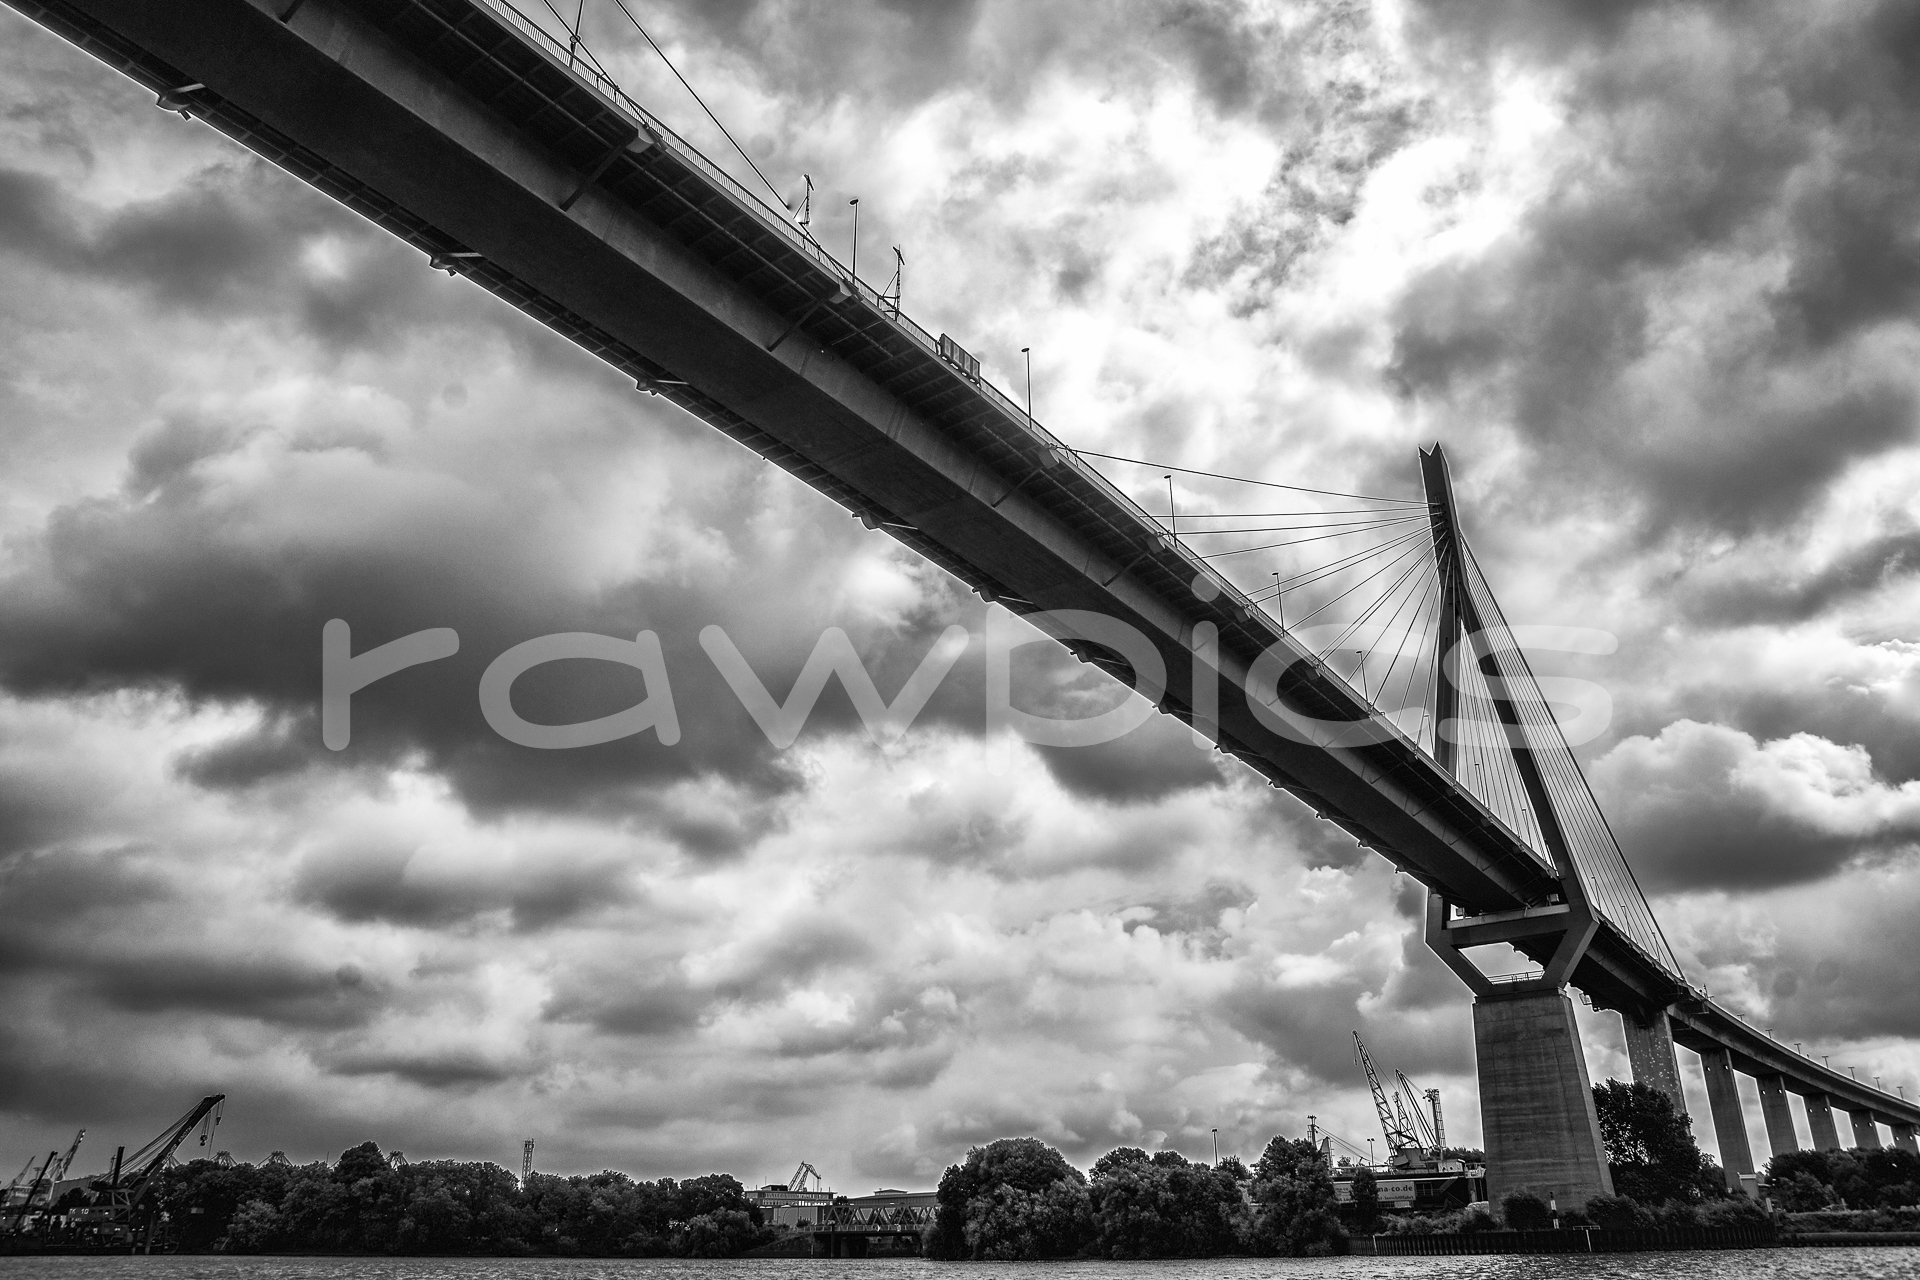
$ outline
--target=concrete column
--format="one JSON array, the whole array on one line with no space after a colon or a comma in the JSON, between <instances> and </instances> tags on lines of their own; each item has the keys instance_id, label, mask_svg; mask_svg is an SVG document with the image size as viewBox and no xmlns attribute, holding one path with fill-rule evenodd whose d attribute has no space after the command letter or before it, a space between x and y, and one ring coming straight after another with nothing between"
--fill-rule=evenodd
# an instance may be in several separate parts
<instances>
[{"instance_id":1,"label":"concrete column","mask_svg":"<svg viewBox=\"0 0 1920 1280\"><path fill-rule=\"evenodd\" d=\"M1701 1054L1714 1130L1719 1147L1723 1172L1730 1190L1736 1193L1744 1192L1739 1176L1755 1172L1730 1052L1721 1048Z\"/></svg>"},{"instance_id":2,"label":"concrete column","mask_svg":"<svg viewBox=\"0 0 1920 1280\"><path fill-rule=\"evenodd\" d=\"M1892 1126L1893 1146L1914 1155L1920 1155L1920 1142L1916 1142L1916 1130L1914 1125L1897 1123Z\"/></svg>"},{"instance_id":3,"label":"concrete column","mask_svg":"<svg viewBox=\"0 0 1920 1280\"><path fill-rule=\"evenodd\" d=\"M1758 1077L1759 1091L1771 1155L1777 1156L1799 1150L1788 1100L1784 1077L1778 1074Z\"/></svg>"},{"instance_id":4,"label":"concrete column","mask_svg":"<svg viewBox=\"0 0 1920 1280\"><path fill-rule=\"evenodd\" d=\"M1664 1092L1673 1101L1677 1114L1686 1115L1686 1108L1667 1013L1663 1009L1654 1011L1643 1021L1632 1012L1622 1011L1621 1019L1634 1082L1648 1084Z\"/></svg>"},{"instance_id":5,"label":"concrete column","mask_svg":"<svg viewBox=\"0 0 1920 1280\"><path fill-rule=\"evenodd\" d=\"M1867 1111L1850 1112L1855 1147L1865 1149L1880 1149L1882 1145L1872 1113Z\"/></svg>"},{"instance_id":6,"label":"concrete column","mask_svg":"<svg viewBox=\"0 0 1920 1280\"><path fill-rule=\"evenodd\" d=\"M1810 1093L1805 1096L1805 1104L1809 1122L1813 1149L1819 1151L1839 1149L1841 1145L1832 1111L1829 1097L1823 1093Z\"/></svg>"},{"instance_id":7,"label":"concrete column","mask_svg":"<svg viewBox=\"0 0 1920 1280\"><path fill-rule=\"evenodd\" d=\"M1613 1192L1593 1103L1591 1087L1570 1000L1562 990L1536 990L1519 994L1495 993L1478 997L1474 1005L1475 1042L1488 1175L1488 1196L1496 1206L1507 1193L1522 1189L1557 1198L1561 1210L1583 1206L1593 1196Z\"/></svg>"}]
</instances>

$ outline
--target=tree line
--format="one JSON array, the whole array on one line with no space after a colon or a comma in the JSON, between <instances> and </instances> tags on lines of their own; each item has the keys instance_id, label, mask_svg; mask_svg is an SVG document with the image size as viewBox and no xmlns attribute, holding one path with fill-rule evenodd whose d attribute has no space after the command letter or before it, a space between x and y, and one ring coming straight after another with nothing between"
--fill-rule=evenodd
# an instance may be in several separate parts
<instances>
[{"instance_id":1,"label":"tree line","mask_svg":"<svg viewBox=\"0 0 1920 1280\"><path fill-rule=\"evenodd\" d=\"M227 1166L201 1159L164 1172L154 1198L178 1247L190 1251L730 1257L778 1238L737 1180L726 1174L645 1182L613 1170L588 1176L531 1175L523 1182L496 1164L447 1161L392 1163L369 1141L328 1162ZM1121 1146L1100 1157L1086 1174L1038 1138L1007 1138L974 1148L940 1178L934 1221L921 1242L927 1256L948 1259L1009 1260L1075 1257L1119 1259L1340 1253L1347 1231L1467 1231L1551 1226L1548 1205L1522 1192L1500 1205L1429 1217L1380 1215L1374 1174L1357 1170L1346 1205L1337 1204L1327 1157L1306 1141L1277 1135L1251 1167L1232 1156L1210 1167L1172 1152ZM1616 1194L1560 1214L1560 1225L1639 1226L1727 1225L1765 1218L1753 1202L1729 1194L1721 1170L1694 1144L1690 1120L1660 1090L1609 1080L1593 1092ZM1774 1197L1787 1210L1892 1210L1920 1203L1920 1159L1899 1151L1799 1152L1776 1157L1768 1173Z\"/></svg>"},{"instance_id":2,"label":"tree line","mask_svg":"<svg viewBox=\"0 0 1920 1280\"><path fill-rule=\"evenodd\" d=\"M584 1177L533 1173L523 1182L497 1164L440 1160L392 1165L371 1140L346 1151L336 1163L230 1165L200 1159L165 1171L154 1198L177 1248L190 1252L438 1254L727 1257L776 1238L738 1181L728 1174L644 1182L613 1170Z\"/></svg>"},{"instance_id":3,"label":"tree line","mask_svg":"<svg viewBox=\"0 0 1920 1280\"><path fill-rule=\"evenodd\" d=\"M1093 1256L1115 1259L1216 1256L1234 1254L1307 1256L1341 1252L1346 1236L1337 1211L1331 1175L1324 1157L1307 1141L1275 1137L1251 1169L1234 1157L1213 1166L1189 1161L1175 1152L1121 1147L1096 1160L1089 1178L1051 1147L1033 1138L1002 1139L971 1150L964 1163L948 1167L939 1185L935 1220L922 1243L928 1257L959 1260L1025 1260Z\"/></svg>"}]
</instances>

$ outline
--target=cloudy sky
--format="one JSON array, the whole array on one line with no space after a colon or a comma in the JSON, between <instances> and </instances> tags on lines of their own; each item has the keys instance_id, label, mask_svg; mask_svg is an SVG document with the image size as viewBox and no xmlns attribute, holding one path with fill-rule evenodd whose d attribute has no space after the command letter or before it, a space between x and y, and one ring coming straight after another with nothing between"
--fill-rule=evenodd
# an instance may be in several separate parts
<instances>
[{"instance_id":1,"label":"cloudy sky","mask_svg":"<svg viewBox=\"0 0 1920 1280\"><path fill-rule=\"evenodd\" d=\"M927 1185L973 1142L1032 1132L1084 1163L1118 1143L1249 1153L1314 1114L1343 1137L1374 1131L1348 1033L1444 1096L1456 1141L1479 1141L1467 996L1418 940L1419 889L1163 719L1100 751L1043 751L984 733L977 639L904 741L876 747L835 689L794 747L773 750L716 676L697 635L721 624L778 691L829 625L848 631L890 693L947 626L983 627L978 600L823 498L198 124L18 16L0 9L0 1096L0 1148L17 1162L88 1125L96 1161L218 1088L231 1098L219 1146L312 1159L368 1137L410 1153L512 1161L533 1135L545 1169L782 1178L806 1157L839 1189ZM1022 388L1019 347L1032 345L1037 416L1075 445L1271 479L1414 497L1417 444L1446 441L1478 554L1513 621L1603 627L1620 648L1580 669L1613 696L1611 727L1580 754L1690 977L1765 1027L1891 1084L1920 1085L1920 998L1910 937L1920 917L1920 214L1920 11L1896 4L977 2L641 1L636 10L777 184L816 180L815 231L839 246L858 194L867 257L903 247L910 314L969 343L1001 386ZM474 690L493 657L539 634L660 634L685 736L553 753L512 746L487 729ZM461 651L360 693L347 751L319 742L319 634L337 616L362 648L431 626L457 629ZM589 37L638 97L719 155L697 108L602 0L587 0ZM638 695L616 667L534 672L516 690L532 719L589 719ZM1081 668L1035 657L1021 677L1061 707L1112 700ZM1581 1011L1594 1074L1626 1076L1615 1019Z\"/></svg>"}]
</instances>

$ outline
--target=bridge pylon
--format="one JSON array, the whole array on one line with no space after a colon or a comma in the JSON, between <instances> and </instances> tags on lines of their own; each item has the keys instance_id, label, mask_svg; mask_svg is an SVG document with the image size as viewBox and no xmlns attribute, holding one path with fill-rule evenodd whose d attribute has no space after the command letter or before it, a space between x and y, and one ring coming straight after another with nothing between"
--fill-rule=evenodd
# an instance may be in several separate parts
<instances>
[{"instance_id":1,"label":"bridge pylon","mask_svg":"<svg viewBox=\"0 0 1920 1280\"><path fill-rule=\"evenodd\" d=\"M1498 743L1509 754L1540 839L1551 859L1561 887L1545 904L1490 914L1460 916L1444 893L1430 892L1425 941L1474 993L1475 1048L1490 1199L1525 1189L1573 1209L1595 1196L1613 1192L1581 1041L1566 987L1599 927L1567 840L1560 815L1529 741L1526 722L1510 693L1528 673L1510 669L1514 655L1491 641L1479 602L1469 586L1468 565L1445 454L1438 444L1420 456L1441 592L1435 654L1434 756L1443 768L1459 776L1463 664L1472 660L1500 728ZM1469 948L1503 943L1543 959L1539 972L1491 978L1465 955Z\"/></svg>"}]
</instances>

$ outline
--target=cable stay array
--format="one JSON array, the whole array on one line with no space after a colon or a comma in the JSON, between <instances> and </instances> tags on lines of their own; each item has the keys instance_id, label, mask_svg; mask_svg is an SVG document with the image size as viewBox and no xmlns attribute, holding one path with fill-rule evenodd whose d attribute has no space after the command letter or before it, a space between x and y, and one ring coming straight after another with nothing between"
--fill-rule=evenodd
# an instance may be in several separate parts
<instances>
[{"instance_id":1,"label":"cable stay array","mask_svg":"<svg viewBox=\"0 0 1920 1280\"><path fill-rule=\"evenodd\" d=\"M1554 706L1544 694L1460 527L1441 459L1420 499L1289 485L1084 450L1082 456L1118 464L1110 477L1178 543L1224 576L1329 671L1341 677L1370 709L1439 763L1550 871L1571 860L1594 909L1676 976L1681 971L1570 749Z\"/></svg>"}]
</instances>

